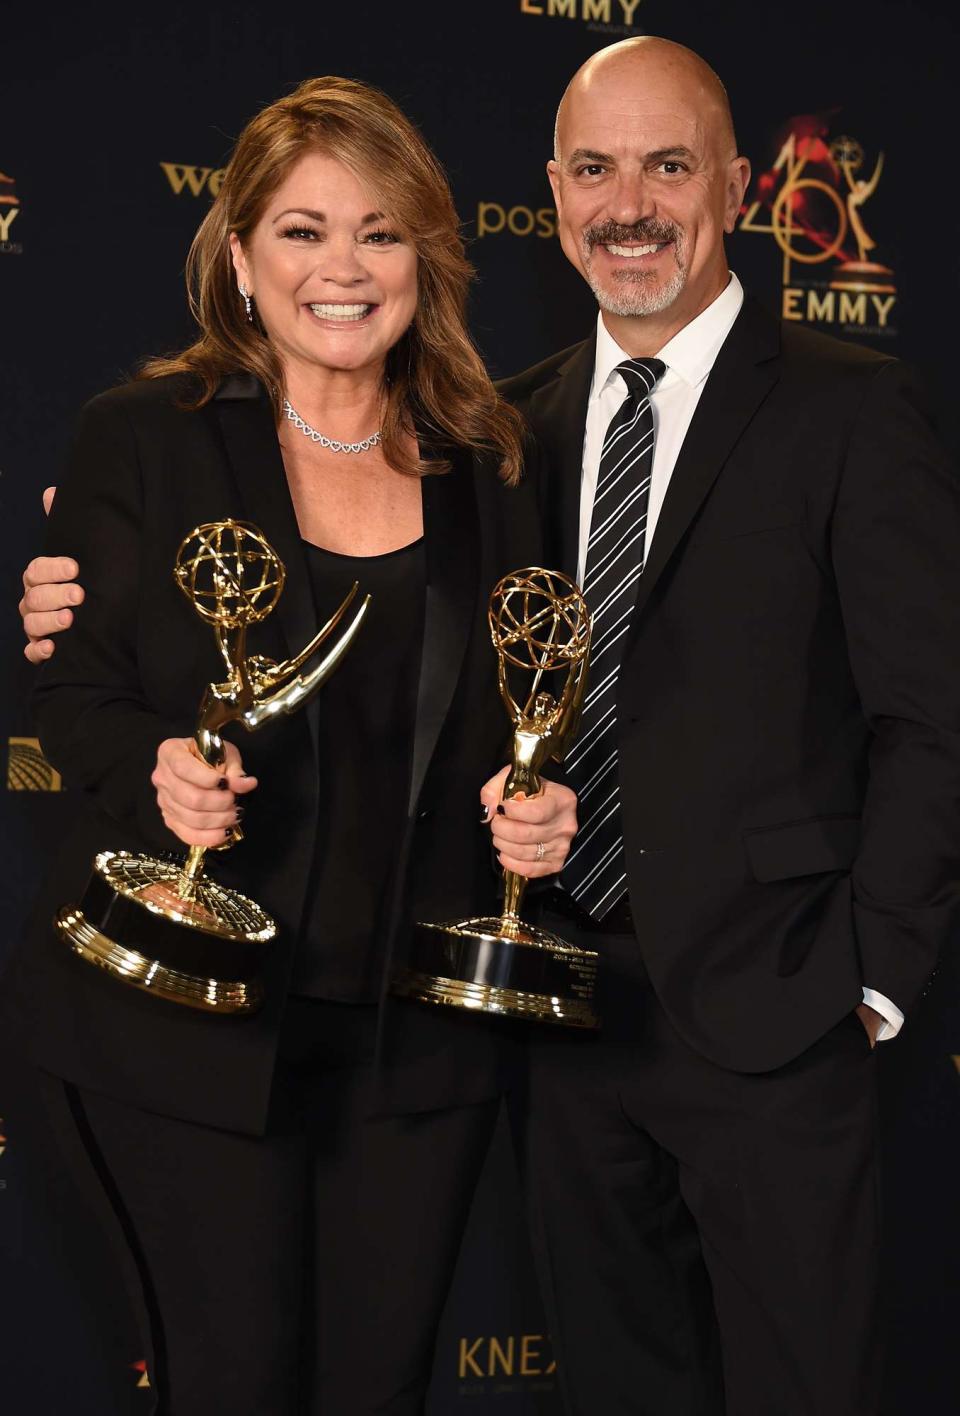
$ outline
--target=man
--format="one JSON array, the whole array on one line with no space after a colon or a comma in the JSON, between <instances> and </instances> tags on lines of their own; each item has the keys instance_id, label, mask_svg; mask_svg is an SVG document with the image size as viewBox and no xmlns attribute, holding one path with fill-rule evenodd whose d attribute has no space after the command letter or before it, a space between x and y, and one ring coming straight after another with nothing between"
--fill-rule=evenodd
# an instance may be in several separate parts
<instances>
[{"instance_id":1,"label":"man","mask_svg":"<svg viewBox=\"0 0 960 1416\"><path fill-rule=\"evenodd\" d=\"M725 263L723 233L732 231L749 179L720 80L695 54L671 42L632 38L595 54L574 77L559 108L551 176L564 252L598 297L597 334L505 384L543 447L546 510L559 567L579 576L594 619L590 690L567 778L578 793L580 832L541 922L600 953L601 1036L537 1036L521 1118L531 1209L567 1408L579 1416L692 1416L724 1409L712 1342L716 1317L728 1416L866 1416L877 1411L881 1376L874 1327L878 1259L873 1042L894 1035L920 993L957 913L960 834L960 592L954 564L960 537L960 489L916 407L911 379L895 361L773 320L747 297Z\"/></svg>"},{"instance_id":2,"label":"man","mask_svg":"<svg viewBox=\"0 0 960 1416\"><path fill-rule=\"evenodd\" d=\"M645 37L603 49L575 75L560 106L551 174L565 253L595 291L601 311L595 335L504 386L530 420L543 450L544 507L557 564L582 580L594 618L592 689L568 774L580 797L580 837L543 913L548 928L601 952L600 1036L540 1032L532 1046L527 1093L517 1107L533 1221L567 1412L586 1416L862 1416L877 1412L880 1373L874 1330L878 1254L872 1042L895 1034L918 995L957 912L957 843L960 839L960 596L952 564L960 535L960 495L896 362L771 320L729 274L723 248L749 180L719 79L683 47ZM62 590L29 590L24 610L69 616ZM493 812L495 845L533 841L530 831ZM28 617L28 630L41 637L56 619ZM39 565L33 582L75 571Z\"/></svg>"}]
</instances>

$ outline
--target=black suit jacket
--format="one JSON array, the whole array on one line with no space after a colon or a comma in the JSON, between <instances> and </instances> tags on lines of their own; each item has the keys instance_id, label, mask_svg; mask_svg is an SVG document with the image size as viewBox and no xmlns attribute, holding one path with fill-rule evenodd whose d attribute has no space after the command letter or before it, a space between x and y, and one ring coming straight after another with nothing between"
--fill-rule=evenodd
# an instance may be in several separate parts
<instances>
[{"instance_id":1,"label":"black suit jacket","mask_svg":"<svg viewBox=\"0 0 960 1416\"><path fill-rule=\"evenodd\" d=\"M957 918L960 869L960 493L957 476L934 439L909 374L897 361L774 319L748 298L708 378L672 476L639 588L619 681L617 712L623 824L629 885L641 950L661 1002L689 1043L723 1066L756 1071L774 1068L796 1055L860 1001L864 983L886 995L906 1013L916 1001ZM583 430L594 357L593 338L500 386L527 416L542 449L544 504L552 556L575 574Z\"/></svg>"},{"instance_id":2,"label":"black suit jacket","mask_svg":"<svg viewBox=\"0 0 960 1416\"><path fill-rule=\"evenodd\" d=\"M269 955L266 1004L253 1018L206 1016L126 987L72 955L52 934L55 908L79 895L97 850L182 850L162 823L149 778L162 738L192 733L203 684L223 677L213 635L175 586L171 571L180 541L196 524L231 516L256 522L287 566L287 583L274 614L252 635L251 648L280 659L303 647L317 628L311 587L268 401L255 379L237 375L197 412L177 406L187 386L177 378L138 382L93 399L83 413L69 471L51 515L46 550L76 556L87 595L72 629L40 674L35 711L44 752L84 798L73 831L57 847L28 940L12 962L2 990L5 1035L45 1068L80 1085L168 1114L239 1130L259 1131L265 1122L278 1034L322 806L316 751L317 713L311 707L254 734L235 733L246 767L261 779L244 819L245 840L228 854L207 858L217 876L249 893L278 920L281 935ZM479 786L502 762L506 728L486 621L488 591L502 574L540 557L535 501L529 488L507 489L491 466L455 450L450 474L426 477L422 485L427 574L426 606L407 825L396 845L395 907L390 947L401 948L413 919L440 920L491 907L496 889L487 830L480 825ZM381 1100L385 1109L416 1111L495 1095L510 1057L509 1029L442 1010L384 999L380 1026Z\"/></svg>"}]
</instances>

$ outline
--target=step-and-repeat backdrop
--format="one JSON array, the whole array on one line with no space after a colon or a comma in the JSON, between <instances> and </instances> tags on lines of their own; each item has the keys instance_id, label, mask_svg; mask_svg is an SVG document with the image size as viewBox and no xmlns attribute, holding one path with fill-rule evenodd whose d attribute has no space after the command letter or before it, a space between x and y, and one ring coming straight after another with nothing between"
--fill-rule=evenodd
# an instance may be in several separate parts
<instances>
[{"instance_id":1,"label":"step-and-repeat backdrop","mask_svg":"<svg viewBox=\"0 0 960 1416\"><path fill-rule=\"evenodd\" d=\"M592 299L562 258L545 170L556 104L569 75L592 51L625 36L654 32L694 46L721 72L731 94L741 147L755 172L729 252L740 278L784 318L900 355L922 367L945 440L960 443L955 386L957 321L954 30L937 0L912 4L702 4L665 0L331 0L320 3L49 7L12 0L0 21L2 120L0 127L0 520L3 526L0 729L6 754L6 790L0 793L0 960L17 931L44 856L55 849L71 800L37 751L25 702L29 686L15 616L19 571L41 542L40 488L55 480L74 416L87 397L122 379L144 354L172 349L187 338L181 271L190 237L216 191L233 136L258 108L311 74L342 73L382 85L415 119L448 167L478 274L472 328L495 374L512 373L585 335L593 317ZM98 1416L149 1410L149 1379L110 1254L30 1120L29 1081L7 1064L0 1084L0 1381L10 1416ZM888 1412L901 1416L947 1416L957 1408L953 1345L960 1312L957 1177L960 1166L960 1014L955 963L947 960L916 1018L882 1057L887 1235ZM481 1186L437 1349L431 1416L488 1416L557 1411L551 1348L531 1275L509 1146L501 1135ZM866 259L877 268L866 282L849 267Z\"/></svg>"}]
</instances>

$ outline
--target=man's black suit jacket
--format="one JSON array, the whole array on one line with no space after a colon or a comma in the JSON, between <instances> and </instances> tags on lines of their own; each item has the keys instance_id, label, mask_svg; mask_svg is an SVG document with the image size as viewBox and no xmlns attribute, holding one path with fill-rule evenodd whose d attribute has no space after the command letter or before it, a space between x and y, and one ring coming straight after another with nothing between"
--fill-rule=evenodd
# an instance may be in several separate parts
<instances>
[{"instance_id":1,"label":"man's black suit jacket","mask_svg":"<svg viewBox=\"0 0 960 1416\"><path fill-rule=\"evenodd\" d=\"M56 1076L159 1112L241 1131L258 1132L265 1123L279 1029L323 801L316 754L317 714L309 708L251 735L231 732L260 785L247 804L242 844L208 861L217 877L244 890L276 917L281 931L269 955L266 1005L251 1018L212 1017L142 994L76 958L52 934L52 915L81 892L96 852L110 847L149 851L183 849L163 824L149 779L162 738L192 734L203 686L224 674L211 628L200 620L174 583L172 569L180 541L196 525L230 516L256 522L285 563L288 579L275 613L251 634L251 650L284 659L307 643L318 627L311 588L268 400L251 376L236 376L198 412L178 407L187 386L175 379L145 380L102 395L84 409L70 467L51 514L46 551L77 558L87 598L40 678L34 704L43 751L84 798L68 838L50 845L50 868L30 931L0 986L0 1032ZM408 823L397 843L393 945L401 951L408 924L489 910L497 892L487 830L480 825L479 789L503 761L507 731L486 620L488 593L501 574L538 560L541 550L535 500L528 487L505 488L492 465L460 451L448 474L427 476L422 483L427 583ZM507 1029L450 1011L385 999L380 1013L381 1104L387 1110L418 1110L488 1098L500 1088L510 1049Z\"/></svg>"},{"instance_id":2,"label":"man's black suit jacket","mask_svg":"<svg viewBox=\"0 0 960 1416\"><path fill-rule=\"evenodd\" d=\"M894 360L774 319L748 298L708 378L672 477L644 568L620 674L617 713L623 825L629 885L640 949L662 1004L688 1042L721 1066L766 1071L791 1059L860 1002L862 984L884 993L906 1013L915 1003L956 920L960 889L960 483L932 434L908 372ZM500 386L525 414L541 447L544 508L552 557L571 574L576 572L581 454L594 351L593 337Z\"/></svg>"}]
</instances>

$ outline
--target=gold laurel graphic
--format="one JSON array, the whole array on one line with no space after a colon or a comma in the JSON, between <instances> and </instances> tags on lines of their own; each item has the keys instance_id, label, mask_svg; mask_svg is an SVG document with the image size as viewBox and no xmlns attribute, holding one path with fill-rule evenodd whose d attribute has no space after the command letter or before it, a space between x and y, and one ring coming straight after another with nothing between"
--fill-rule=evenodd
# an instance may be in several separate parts
<instances>
[{"instance_id":1,"label":"gold laurel graphic","mask_svg":"<svg viewBox=\"0 0 960 1416\"><path fill-rule=\"evenodd\" d=\"M23 737L10 737L8 744L7 790L15 791L59 792L63 790L61 775L43 758L38 739Z\"/></svg>"}]
</instances>

